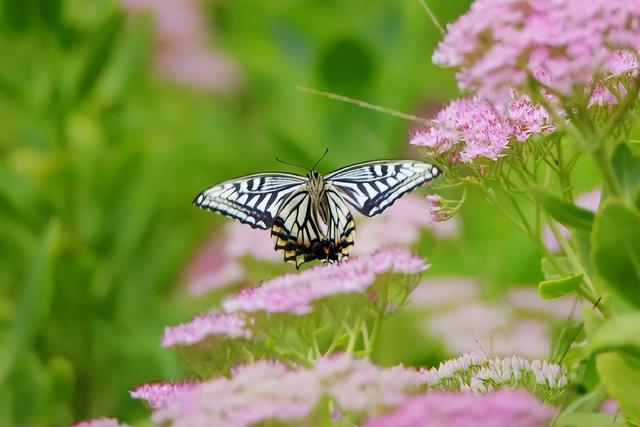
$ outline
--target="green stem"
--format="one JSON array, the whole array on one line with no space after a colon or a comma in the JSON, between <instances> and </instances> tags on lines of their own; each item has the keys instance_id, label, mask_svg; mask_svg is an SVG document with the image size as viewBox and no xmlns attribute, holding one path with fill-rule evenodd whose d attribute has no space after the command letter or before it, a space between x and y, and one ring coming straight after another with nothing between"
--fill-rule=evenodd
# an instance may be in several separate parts
<instances>
[{"instance_id":1,"label":"green stem","mask_svg":"<svg viewBox=\"0 0 640 427\"><path fill-rule=\"evenodd\" d=\"M357 317L355 324L352 330L351 329L350 337L346 351L347 354L353 354L358 338L358 336L360 332L362 321L361 317Z\"/></svg>"}]
</instances>

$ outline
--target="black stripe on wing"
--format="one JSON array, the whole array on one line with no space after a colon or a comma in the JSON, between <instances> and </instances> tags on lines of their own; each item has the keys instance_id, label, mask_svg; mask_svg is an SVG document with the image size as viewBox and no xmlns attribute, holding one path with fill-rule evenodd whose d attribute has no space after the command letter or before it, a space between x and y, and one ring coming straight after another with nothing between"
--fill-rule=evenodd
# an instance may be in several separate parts
<instances>
[{"instance_id":1,"label":"black stripe on wing","mask_svg":"<svg viewBox=\"0 0 640 427\"><path fill-rule=\"evenodd\" d=\"M201 192L194 200L194 204L199 207L217 212L236 219L254 228L267 229L273 225L274 219L283 201L287 199L295 190L306 184L306 178L295 174L277 173L265 173L247 176L227 181Z\"/></svg>"},{"instance_id":2,"label":"black stripe on wing","mask_svg":"<svg viewBox=\"0 0 640 427\"><path fill-rule=\"evenodd\" d=\"M325 177L325 182L332 184L341 192L344 199L356 208L361 213L368 216L373 216L382 212L403 195L419 186L429 182L441 174L440 169L433 165L421 162L401 160L397 161L379 161L369 162L348 166L337 170Z\"/></svg>"}]
</instances>

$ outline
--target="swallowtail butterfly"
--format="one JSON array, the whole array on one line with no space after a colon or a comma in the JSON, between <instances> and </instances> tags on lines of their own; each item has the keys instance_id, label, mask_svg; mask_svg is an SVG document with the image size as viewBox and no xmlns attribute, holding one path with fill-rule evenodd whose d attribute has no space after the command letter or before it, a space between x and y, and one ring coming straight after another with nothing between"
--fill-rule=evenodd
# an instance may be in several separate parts
<instances>
[{"instance_id":1,"label":"swallowtail butterfly","mask_svg":"<svg viewBox=\"0 0 640 427\"><path fill-rule=\"evenodd\" d=\"M364 215L373 216L381 213L403 195L417 187L429 182L441 174L440 169L431 164L406 160L367 162L344 167L322 177L314 168L305 176L287 173L260 173L227 181L203 191L193 200L196 206L226 215L257 229L270 229L276 251L283 251L285 262L294 262L297 269L303 263L317 259L327 262L339 261L349 256L349 247L354 244L355 224L347 203Z\"/></svg>"}]
</instances>

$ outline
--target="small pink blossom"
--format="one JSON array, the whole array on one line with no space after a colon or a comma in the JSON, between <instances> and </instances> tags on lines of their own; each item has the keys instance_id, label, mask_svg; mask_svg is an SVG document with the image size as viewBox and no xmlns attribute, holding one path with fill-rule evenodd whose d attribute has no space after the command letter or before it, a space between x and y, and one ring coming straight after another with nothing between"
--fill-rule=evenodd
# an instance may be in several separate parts
<instances>
[{"instance_id":1,"label":"small pink blossom","mask_svg":"<svg viewBox=\"0 0 640 427\"><path fill-rule=\"evenodd\" d=\"M544 427L550 422L554 414L554 407L539 403L534 397L523 391L515 390L501 390L483 395L476 395L464 393L427 393L409 400L391 413L371 418L362 427L494 427Z\"/></svg>"},{"instance_id":2,"label":"small pink blossom","mask_svg":"<svg viewBox=\"0 0 640 427\"><path fill-rule=\"evenodd\" d=\"M73 425L73 427L129 427L128 425L123 423L119 423L116 419L103 417L104 418L100 418L89 420L79 422Z\"/></svg>"},{"instance_id":3,"label":"small pink blossom","mask_svg":"<svg viewBox=\"0 0 640 427\"><path fill-rule=\"evenodd\" d=\"M364 293L375 281L378 275L385 273L407 274L412 275L424 271L428 266L424 260L403 249L385 249L344 262L324 266L320 265L297 273L287 274L265 282L257 287L243 289L238 293L226 299L223 303L224 310L228 312L251 312L264 311L274 313L286 312L299 315L307 314L312 311L312 304L316 301L330 296L348 293Z\"/></svg>"},{"instance_id":4,"label":"small pink blossom","mask_svg":"<svg viewBox=\"0 0 640 427\"><path fill-rule=\"evenodd\" d=\"M181 345L192 345L202 341L211 336L217 336L230 339L239 338L248 339L252 337L252 333L246 328L246 320L238 315L221 313L216 312L198 316L186 323L171 327L166 327L161 340L163 347L169 347Z\"/></svg>"},{"instance_id":5,"label":"small pink blossom","mask_svg":"<svg viewBox=\"0 0 640 427\"><path fill-rule=\"evenodd\" d=\"M196 387L198 383L189 381L174 383L162 382L158 382L139 385L130 392L132 398L145 401L151 408L157 408L175 399L183 393L191 390Z\"/></svg>"}]
</instances>

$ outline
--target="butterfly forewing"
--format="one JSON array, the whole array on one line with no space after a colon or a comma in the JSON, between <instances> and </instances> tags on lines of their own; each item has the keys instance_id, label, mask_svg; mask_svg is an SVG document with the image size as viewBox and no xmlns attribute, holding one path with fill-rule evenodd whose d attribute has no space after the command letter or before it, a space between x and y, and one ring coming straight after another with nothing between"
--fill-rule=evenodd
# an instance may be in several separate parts
<instances>
[{"instance_id":1,"label":"butterfly forewing","mask_svg":"<svg viewBox=\"0 0 640 427\"><path fill-rule=\"evenodd\" d=\"M267 229L272 226L277 213L283 202L294 192L306 184L306 178L295 174L277 173L265 173L252 175L224 182L208 189L199 194L194 200L194 204L202 208L208 209L236 219L254 228Z\"/></svg>"},{"instance_id":2,"label":"butterfly forewing","mask_svg":"<svg viewBox=\"0 0 640 427\"><path fill-rule=\"evenodd\" d=\"M417 187L426 183L438 176L441 172L436 166L426 163L411 161L375 161L344 167L326 176L325 181L339 189L345 200L355 207L358 211L368 216L377 215L393 204L401 196Z\"/></svg>"}]
</instances>

